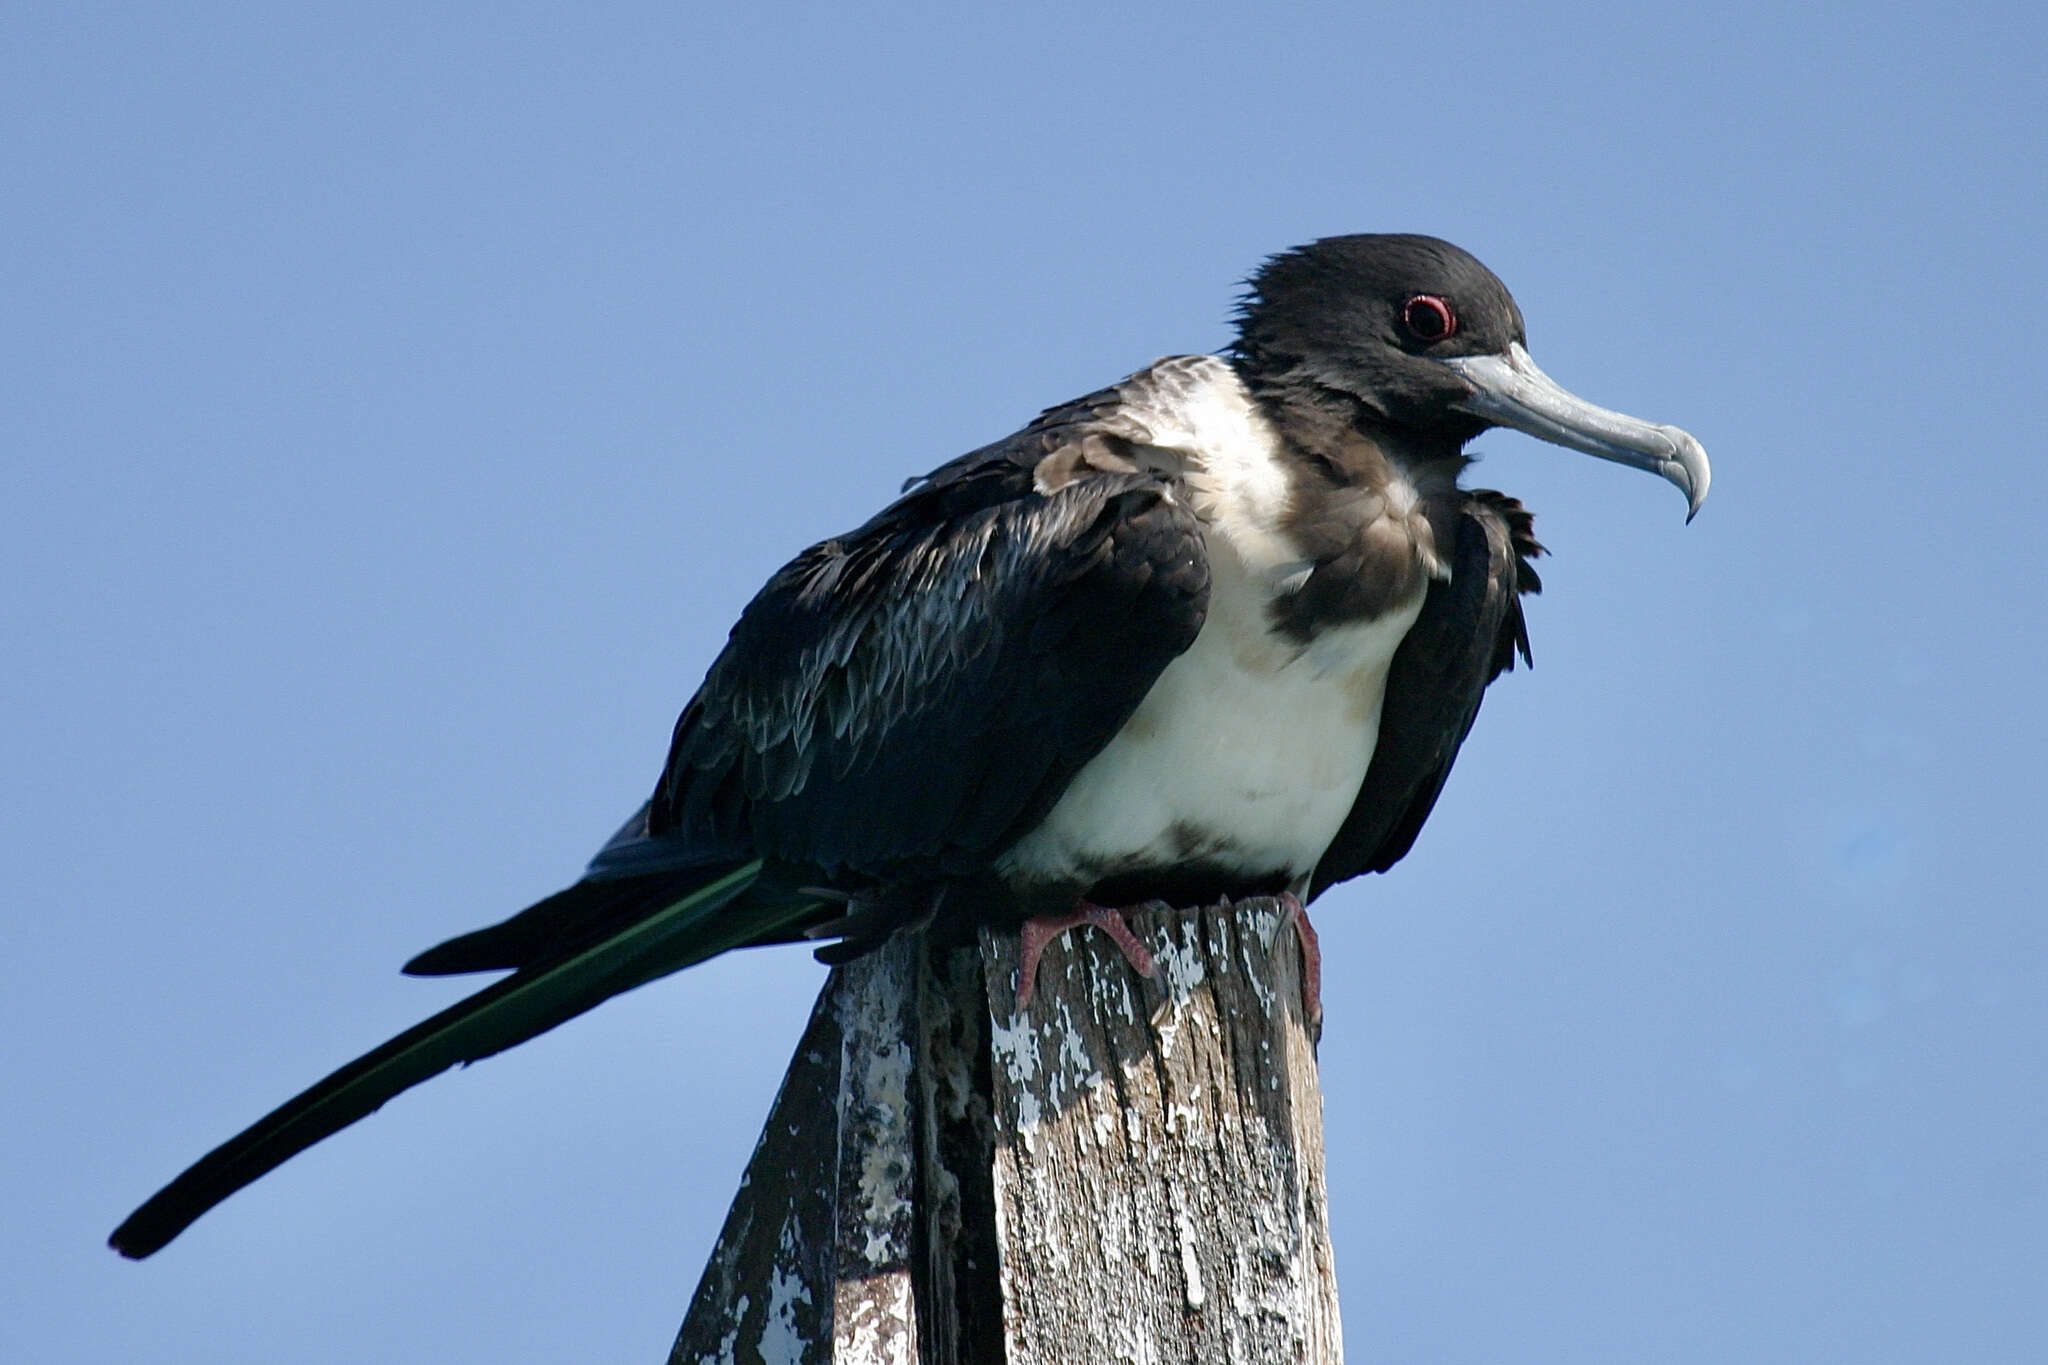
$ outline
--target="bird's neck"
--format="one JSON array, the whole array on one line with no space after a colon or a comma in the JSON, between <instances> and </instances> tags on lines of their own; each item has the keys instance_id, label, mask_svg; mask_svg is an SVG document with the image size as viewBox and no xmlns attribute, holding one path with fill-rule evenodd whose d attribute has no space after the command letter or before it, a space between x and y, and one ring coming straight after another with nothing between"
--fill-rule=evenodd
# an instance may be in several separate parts
<instances>
[{"instance_id":1,"label":"bird's neck","mask_svg":"<svg viewBox=\"0 0 2048 1365\"><path fill-rule=\"evenodd\" d=\"M1245 374L1246 389L1284 439L1311 457L1333 463L1345 482L1379 492L1403 483L1426 503L1449 502L1462 496L1457 480L1470 459L1463 453L1464 433L1429 433L1392 423L1349 394L1294 375L1276 378Z\"/></svg>"},{"instance_id":2,"label":"bird's neck","mask_svg":"<svg viewBox=\"0 0 2048 1365\"><path fill-rule=\"evenodd\" d=\"M1456 483L1466 460L1455 441L1433 441L1388 422L1348 395L1301 380L1262 383L1247 374L1247 388L1283 448L1293 452L1284 464L1294 485L1278 528L1293 564L1310 566L1285 580L1285 591L1270 605L1272 624L1283 634L1305 643L1329 629L1410 613L1431 580L1446 577L1463 495Z\"/></svg>"}]
</instances>

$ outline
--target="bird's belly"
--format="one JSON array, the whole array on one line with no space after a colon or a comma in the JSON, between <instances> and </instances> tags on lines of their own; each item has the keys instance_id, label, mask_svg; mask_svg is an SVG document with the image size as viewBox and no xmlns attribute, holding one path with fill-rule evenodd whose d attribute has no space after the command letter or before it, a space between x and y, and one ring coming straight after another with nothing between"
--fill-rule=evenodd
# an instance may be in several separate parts
<instances>
[{"instance_id":1,"label":"bird's belly","mask_svg":"<svg viewBox=\"0 0 2048 1365\"><path fill-rule=\"evenodd\" d=\"M1214 610L1194 645L1164 671L1141 705L1109 745L1079 772L1045 820L998 859L996 871L1016 883L1091 885L1106 878L1195 866L1248 878L1307 877L1353 806L1374 751L1389 661L1420 608L1420 598L1405 609L1368 623L1329 630L1306 648L1273 639L1261 621Z\"/></svg>"}]
</instances>

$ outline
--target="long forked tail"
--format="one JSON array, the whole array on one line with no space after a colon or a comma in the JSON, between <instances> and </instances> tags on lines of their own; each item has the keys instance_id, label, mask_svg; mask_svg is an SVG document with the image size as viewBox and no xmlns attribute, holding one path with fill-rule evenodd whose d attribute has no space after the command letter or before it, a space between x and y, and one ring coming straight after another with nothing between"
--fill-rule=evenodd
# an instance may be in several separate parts
<instances>
[{"instance_id":1,"label":"long forked tail","mask_svg":"<svg viewBox=\"0 0 2048 1365\"><path fill-rule=\"evenodd\" d=\"M673 886L612 931L521 966L513 975L475 993L329 1075L202 1158L133 1213L109 1238L112 1248L136 1260L153 1254L214 1206L295 1154L372 1112L395 1095L457 1064L483 1059L551 1029L617 994L742 945L788 936L788 928L818 914L819 901L782 895L748 896L763 872L757 859L680 893Z\"/></svg>"}]
</instances>

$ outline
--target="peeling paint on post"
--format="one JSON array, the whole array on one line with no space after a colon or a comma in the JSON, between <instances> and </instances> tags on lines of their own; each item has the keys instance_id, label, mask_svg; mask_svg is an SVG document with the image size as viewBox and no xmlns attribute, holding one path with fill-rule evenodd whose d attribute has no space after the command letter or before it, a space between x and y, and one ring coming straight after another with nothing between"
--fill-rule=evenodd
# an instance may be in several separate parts
<instances>
[{"instance_id":1,"label":"peeling paint on post","mask_svg":"<svg viewBox=\"0 0 2048 1365\"><path fill-rule=\"evenodd\" d=\"M914 1248L915 1128L911 1102L916 1036L916 972L922 944L899 934L881 949L843 968L838 1008L841 1036L837 1120L837 1247L831 1360L837 1365L915 1365L918 1333L912 1278Z\"/></svg>"},{"instance_id":2,"label":"peeling paint on post","mask_svg":"<svg viewBox=\"0 0 2048 1365\"><path fill-rule=\"evenodd\" d=\"M1031 1009L1015 1009L1016 939L986 933L976 949L933 950L906 938L831 975L670 1358L672 1362L1018 1365L1073 1361L1315 1363L1341 1359L1313 1039L1301 1012L1297 944L1272 901L1186 912L1152 911L1132 917L1161 966L1156 980L1139 979L1100 936L1078 932L1048 951Z\"/></svg>"},{"instance_id":3,"label":"peeling paint on post","mask_svg":"<svg viewBox=\"0 0 2048 1365\"><path fill-rule=\"evenodd\" d=\"M1274 902L1260 901L1190 913L1161 911L1134 916L1134 929L1154 950L1160 970L1151 982L1136 977L1107 942L1079 934L1047 954L1031 1008L1014 1013L1015 941L984 935L984 960L995 1023L996 1189L1003 1228L1001 1274L1009 1361L1332 1362L1342 1359L1336 1284L1327 1221L1320 1094L1312 1039L1301 1010L1299 951Z\"/></svg>"}]
</instances>

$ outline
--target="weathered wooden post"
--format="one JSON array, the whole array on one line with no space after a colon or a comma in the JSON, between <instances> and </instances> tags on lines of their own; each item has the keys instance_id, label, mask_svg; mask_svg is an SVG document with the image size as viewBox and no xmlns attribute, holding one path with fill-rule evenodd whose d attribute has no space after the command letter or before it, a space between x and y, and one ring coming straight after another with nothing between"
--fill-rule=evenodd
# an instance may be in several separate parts
<instances>
[{"instance_id":1,"label":"weathered wooden post","mask_svg":"<svg viewBox=\"0 0 2048 1365\"><path fill-rule=\"evenodd\" d=\"M1133 916L1133 928L1157 953L1157 978L1140 979L1100 935L1077 931L1047 951L1031 1007L1015 1009L1016 940L986 933L978 946L938 952L905 938L829 977L671 1354L671 1363L1039 1365L1050 1362L1337 1362L1341 1357L1336 1286L1329 1236L1314 1042L1300 1002L1300 956L1276 902L1260 900L1190 912L1152 911Z\"/></svg>"}]
</instances>

